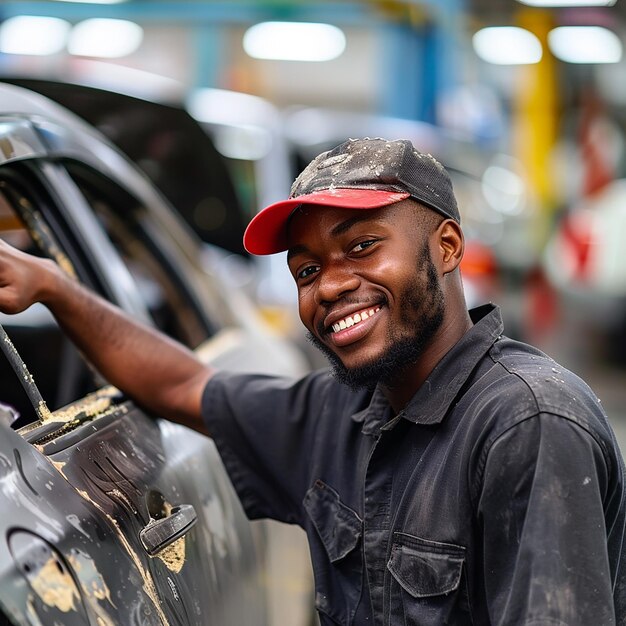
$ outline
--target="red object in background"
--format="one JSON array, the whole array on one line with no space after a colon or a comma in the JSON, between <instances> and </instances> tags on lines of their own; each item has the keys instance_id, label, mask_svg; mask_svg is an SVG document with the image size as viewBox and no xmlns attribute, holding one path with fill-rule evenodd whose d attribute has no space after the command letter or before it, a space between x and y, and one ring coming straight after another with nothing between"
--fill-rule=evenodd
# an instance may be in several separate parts
<instances>
[{"instance_id":1,"label":"red object in background","mask_svg":"<svg viewBox=\"0 0 626 626\"><path fill-rule=\"evenodd\" d=\"M554 330L560 316L558 296L554 288L547 279L542 268L538 266L532 269L526 277L523 290L524 298L524 334L528 341L537 343Z\"/></svg>"},{"instance_id":2,"label":"red object in background","mask_svg":"<svg viewBox=\"0 0 626 626\"><path fill-rule=\"evenodd\" d=\"M590 281L593 259L593 250L594 242L592 216L579 212L574 212L564 216L560 229L560 241L563 252L569 267L569 274L576 283L586 283Z\"/></svg>"},{"instance_id":3,"label":"red object in background","mask_svg":"<svg viewBox=\"0 0 626 626\"><path fill-rule=\"evenodd\" d=\"M592 195L613 180L615 176L614 167L607 149L606 132L608 132L607 126L603 123L605 119L603 102L592 92L588 92L582 103L582 111L579 132L580 151L583 164L583 179L582 192L583 198Z\"/></svg>"},{"instance_id":4,"label":"red object in background","mask_svg":"<svg viewBox=\"0 0 626 626\"><path fill-rule=\"evenodd\" d=\"M465 244L464 255L460 266L463 276L472 279L480 277L495 280L497 276L497 264L493 253L490 248L478 241L472 240L468 240Z\"/></svg>"},{"instance_id":5,"label":"red object in background","mask_svg":"<svg viewBox=\"0 0 626 626\"><path fill-rule=\"evenodd\" d=\"M490 248L476 240L466 240L464 254L460 267L466 292L466 299L470 308L495 299L498 288L498 268L496 259Z\"/></svg>"}]
</instances>

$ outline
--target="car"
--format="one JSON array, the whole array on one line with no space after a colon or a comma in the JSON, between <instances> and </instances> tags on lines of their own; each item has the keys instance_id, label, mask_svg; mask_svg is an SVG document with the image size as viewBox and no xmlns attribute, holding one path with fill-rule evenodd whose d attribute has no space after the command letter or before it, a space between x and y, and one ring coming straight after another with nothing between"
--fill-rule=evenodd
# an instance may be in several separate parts
<instances>
[{"instance_id":1,"label":"car","mask_svg":"<svg viewBox=\"0 0 626 626\"><path fill-rule=\"evenodd\" d=\"M0 564L0 620L14 625L245 624L268 624L264 529L246 519L211 439L149 413L100 377L43 306L35 305L18 316L0 315L0 431ZM158 328L193 349L208 363L228 369L295 375L306 372L307 361L291 344L267 332L247 295L222 282L218 272L212 273L197 237L145 174L97 130L51 100L18 86L0 83L0 238L23 250L53 259L65 271L136 318Z\"/></svg>"}]
</instances>

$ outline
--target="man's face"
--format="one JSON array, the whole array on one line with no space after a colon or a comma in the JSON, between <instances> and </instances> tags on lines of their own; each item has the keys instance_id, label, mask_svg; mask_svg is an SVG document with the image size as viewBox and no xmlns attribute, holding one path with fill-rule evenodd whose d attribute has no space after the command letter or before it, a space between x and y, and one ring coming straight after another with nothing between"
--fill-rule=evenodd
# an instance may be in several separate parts
<instances>
[{"instance_id":1,"label":"man's face","mask_svg":"<svg viewBox=\"0 0 626 626\"><path fill-rule=\"evenodd\" d=\"M443 322L444 300L437 272L431 258L428 232L418 228L417 211L427 211L410 201L405 201L377 210L355 210L309 207L293 217L290 225L288 262L298 290L300 316L310 335L310 339L328 356L339 379L353 387L373 387L378 381L392 388L395 380L418 361Z\"/></svg>"}]
</instances>

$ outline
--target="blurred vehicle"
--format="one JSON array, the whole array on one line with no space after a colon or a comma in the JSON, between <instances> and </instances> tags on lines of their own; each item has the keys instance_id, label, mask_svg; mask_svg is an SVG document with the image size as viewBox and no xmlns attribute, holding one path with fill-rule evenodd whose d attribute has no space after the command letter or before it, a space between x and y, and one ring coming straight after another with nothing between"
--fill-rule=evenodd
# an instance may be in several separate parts
<instances>
[{"instance_id":1,"label":"blurred vehicle","mask_svg":"<svg viewBox=\"0 0 626 626\"><path fill-rule=\"evenodd\" d=\"M579 331L567 339L574 349L599 357L599 362L605 361L621 367L626 366L626 254L623 237L626 233L626 178L609 181L593 193L581 198L563 214L552 231L547 243L543 259L546 276L559 293L570 311L576 311L576 319L572 322L577 325ZM579 345L584 340L586 345Z\"/></svg>"},{"instance_id":2,"label":"blurred vehicle","mask_svg":"<svg viewBox=\"0 0 626 626\"><path fill-rule=\"evenodd\" d=\"M266 624L267 600L263 584L264 547L262 531L247 521L210 439L147 413L103 380L74 348L45 307L35 305L17 316L1 316L0 395L0 548L0 623L44 625L221 624ZM305 362L293 347L266 332L249 300L210 272L198 240L151 182L96 130L47 98L12 85L0 84L0 237L24 251L52 258L67 272L138 319L155 326L197 351L201 358L220 367L294 375L305 371Z\"/></svg>"}]
</instances>

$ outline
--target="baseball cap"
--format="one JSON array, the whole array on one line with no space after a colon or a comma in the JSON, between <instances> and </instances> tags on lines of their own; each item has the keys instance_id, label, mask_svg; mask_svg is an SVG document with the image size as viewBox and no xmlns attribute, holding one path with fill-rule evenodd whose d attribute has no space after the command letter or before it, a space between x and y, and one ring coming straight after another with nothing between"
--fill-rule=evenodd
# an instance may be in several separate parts
<instances>
[{"instance_id":1,"label":"baseball cap","mask_svg":"<svg viewBox=\"0 0 626 626\"><path fill-rule=\"evenodd\" d=\"M380 138L365 138L361 139L350 139L331 150L318 155L302 172L294 182L288 199L273 204L260 211L251 221L244 234L244 246L250 252L261 256L283 251L288 248L287 229L290 217L298 206L305 204L350 209L376 209L410 198L460 223L460 217L450 178L444 167L431 155L419 152L409 140L388 140Z\"/></svg>"}]
</instances>

